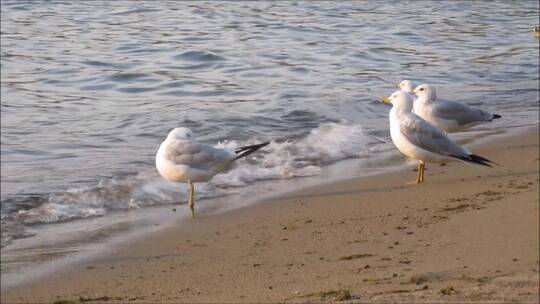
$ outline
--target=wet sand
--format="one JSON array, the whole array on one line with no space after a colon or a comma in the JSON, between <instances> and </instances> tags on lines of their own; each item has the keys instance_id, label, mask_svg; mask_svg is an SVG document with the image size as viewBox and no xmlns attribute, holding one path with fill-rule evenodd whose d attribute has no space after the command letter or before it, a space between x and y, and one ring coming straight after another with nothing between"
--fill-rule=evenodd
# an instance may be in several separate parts
<instances>
[{"instance_id":1,"label":"wet sand","mask_svg":"<svg viewBox=\"0 0 540 304\"><path fill-rule=\"evenodd\" d=\"M420 185L404 185L416 178L412 166L396 172L333 183L302 190L271 201L217 215L200 214L198 218L108 250L101 257L77 264L41 279L6 290L1 295L2 303L21 302L144 302L325 302L341 301L378 302L539 302L539 132L538 126L495 142L472 148L474 152L499 163L500 167L486 168L450 162L444 166L428 164L425 183Z\"/></svg>"}]
</instances>

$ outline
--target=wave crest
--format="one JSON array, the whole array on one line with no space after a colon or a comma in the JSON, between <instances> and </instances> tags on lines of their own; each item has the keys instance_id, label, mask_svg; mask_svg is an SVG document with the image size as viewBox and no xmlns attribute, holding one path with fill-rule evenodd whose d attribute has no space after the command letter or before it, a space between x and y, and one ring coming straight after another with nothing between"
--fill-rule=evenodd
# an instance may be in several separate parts
<instances>
[{"instance_id":1,"label":"wave crest","mask_svg":"<svg viewBox=\"0 0 540 304\"><path fill-rule=\"evenodd\" d=\"M242 187L261 180L282 179L319 175L322 166L344 159L365 156L369 151L368 146L372 142L359 125L353 125L343 122L323 124L312 130L305 136L295 140L274 141L262 150L245 159L238 161L237 166L228 172L216 175L210 182L197 184L197 199L201 199L228 195L239 192ZM46 195L38 200L40 206L18 210L18 212L3 215L2 222L3 229L9 223L19 223L24 225L11 226L2 237L9 241L16 236L26 236L21 229L25 225L60 222L105 215L109 210L123 210L136 209L144 206L173 204L187 201L187 190L185 185L169 182L161 178L153 168L123 179L102 180L95 187L72 189L65 192ZM244 142L234 141L219 142L216 147L233 149L240 146L261 142L254 138Z\"/></svg>"}]
</instances>

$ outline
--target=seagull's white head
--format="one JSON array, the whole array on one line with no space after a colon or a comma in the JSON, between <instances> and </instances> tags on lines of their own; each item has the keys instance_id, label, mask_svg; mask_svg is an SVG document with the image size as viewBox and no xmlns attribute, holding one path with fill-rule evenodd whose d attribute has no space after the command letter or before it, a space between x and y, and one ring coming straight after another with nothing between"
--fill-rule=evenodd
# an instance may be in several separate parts
<instances>
[{"instance_id":1,"label":"seagull's white head","mask_svg":"<svg viewBox=\"0 0 540 304\"><path fill-rule=\"evenodd\" d=\"M172 129L169 133L167 139L184 140L194 140L195 136L193 132L188 128L180 127L179 127Z\"/></svg>"},{"instance_id":2,"label":"seagull's white head","mask_svg":"<svg viewBox=\"0 0 540 304\"><path fill-rule=\"evenodd\" d=\"M403 80L398 84L398 88L399 88L404 91L412 94L413 92L414 87L412 81L408 80Z\"/></svg>"},{"instance_id":3,"label":"seagull's white head","mask_svg":"<svg viewBox=\"0 0 540 304\"><path fill-rule=\"evenodd\" d=\"M427 84L422 84L415 88L413 92L418 98L423 100L426 101L435 101L437 97L435 88Z\"/></svg>"},{"instance_id":4,"label":"seagull's white head","mask_svg":"<svg viewBox=\"0 0 540 304\"><path fill-rule=\"evenodd\" d=\"M412 97L408 93L401 90L400 90L393 93L389 96L385 98L383 102L386 103L392 104L393 108L399 109L399 111L407 112L411 112L413 107L413 102Z\"/></svg>"}]
</instances>

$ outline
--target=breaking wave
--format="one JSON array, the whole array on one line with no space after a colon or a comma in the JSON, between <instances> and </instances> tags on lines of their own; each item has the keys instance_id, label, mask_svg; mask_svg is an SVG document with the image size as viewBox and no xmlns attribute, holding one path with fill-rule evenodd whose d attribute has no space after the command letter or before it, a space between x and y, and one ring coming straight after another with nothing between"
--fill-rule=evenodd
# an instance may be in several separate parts
<instances>
[{"instance_id":1,"label":"breaking wave","mask_svg":"<svg viewBox=\"0 0 540 304\"><path fill-rule=\"evenodd\" d=\"M225 173L216 175L210 182L197 184L197 198L202 199L228 195L240 192L241 188L261 180L286 179L318 175L321 171L321 167L345 159L366 156L369 152L368 147L374 143L364 132L361 126L343 122L323 124L309 132L306 136L293 140L273 141L263 150L246 159L240 160L235 168ZM44 195L33 203L38 206L24 208L12 213L2 215L2 247L10 243L13 239L30 236L20 230L29 225L60 222L104 215L111 210L121 210L136 209L146 206L182 203L187 201L186 185L169 182L161 178L152 167L126 178L102 180L94 187L71 189L65 192ZM236 141L226 141L218 143L216 147L233 149L240 146L261 142L257 137L244 142Z\"/></svg>"}]
</instances>

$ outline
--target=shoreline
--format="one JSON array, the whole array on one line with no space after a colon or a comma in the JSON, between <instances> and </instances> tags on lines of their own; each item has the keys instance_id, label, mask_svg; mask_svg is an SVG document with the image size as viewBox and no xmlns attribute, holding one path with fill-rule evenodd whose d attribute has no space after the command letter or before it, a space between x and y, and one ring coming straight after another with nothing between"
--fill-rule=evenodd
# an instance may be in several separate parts
<instances>
[{"instance_id":1,"label":"shoreline","mask_svg":"<svg viewBox=\"0 0 540 304\"><path fill-rule=\"evenodd\" d=\"M97 257L101 254L101 247L113 246L143 237L148 234L159 233L160 228L176 225L179 218L183 221L192 219L182 204L178 207L179 214L171 213L170 208L176 209L174 204L167 205L148 206L141 210L132 210L112 212L101 217L94 217L54 224L55 229L42 224L38 226L38 236L16 240L17 244L3 248L3 269L2 278L9 283L2 285L2 291L22 283L26 283L48 274L79 262ZM277 200L297 191L348 180L396 172L412 166L396 149L393 153L381 155L372 154L369 159L358 158L348 159L323 167L322 172L317 175L293 179L263 181L259 184L251 185L249 190L242 194L234 194L226 196L202 199L200 214L207 216L213 216L233 210L252 206L261 202ZM501 128L489 129L477 128L460 133L455 139L462 144L473 143L472 146L498 140L526 130L539 124L527 124L507 129ZM52 245L43 243L57 238L60 234L62 240ZM52 229L56 235L40 235L43 228L47 231ZM219 202L225 199L236 203L225 207ZM17 256L24 255L24 259L12 258L14 251ZM281 190L271 194L269 188ZM43 246L47 246L35 253L35 248ZM129 221L120 220L127 216ZM346 171L353 167L353 173ZM294 186L289 185L294 180ZM42 262L32 262L38 259Z\"/></svg>"},{"instance_id":2,"label":"shoreline","mask_svg":"<svg viewBox=\"0 0 540 304\"><path fill-rule=\"evenodd\" d=\"M480 217L488 227L482 233L493 232L502 235L511 235L517 231L498 231L503 228L489 221L491 213L504 219L506 201L524 201L523 206L538 213L538 126L505 134L491 142L474 144L474 151L501 164L494 169L473 167L458 163L450 163L445 166L428 165L425 184L414 186L403 186L415 177L409 166L395 171L364 177L336 181L291 192L264 200L259 203L215 214L202 215L196 222L186 221L104 251L101 256L72 265L71 269L62 269L35 281L8 288L2 294L2 302L74 300L155 302L224 302L331 301L339 297L364 301L411 300L477 301L497 301L501 295L491 284L500 289L499 281L519 279L518 289L526 289L529 295L512 293L519 300L538 299L538 254L537 217L523 213L530 220L516 223L514 217L507 220L516 230L524 224L537 226L526 235L532 245L524 252L501 262L499 269L490 269L481 258L494 259L500 251L490 247L490 243L479 249L480 254L469 257L454 244L462 242L476 248L471 236L465 235L451 223L458 221L458 227L478 228L473 223ZM536 160L512 159L512 149L519 149L520 155L536 155ZM453 257L434 270L433 266L439 257ZM471 296L471 291L463 287L464 282L482 291ZM465 195L459 197L448 184ZM242 290L246 285L253 285L253 290ZM445 230L450 230L455 236L448 237ZM456 240L443 242L444 237ZM426 199L425 192L433 201Z\"/></svg>"}]
</instances>

